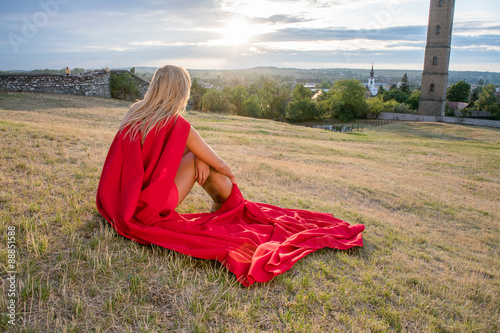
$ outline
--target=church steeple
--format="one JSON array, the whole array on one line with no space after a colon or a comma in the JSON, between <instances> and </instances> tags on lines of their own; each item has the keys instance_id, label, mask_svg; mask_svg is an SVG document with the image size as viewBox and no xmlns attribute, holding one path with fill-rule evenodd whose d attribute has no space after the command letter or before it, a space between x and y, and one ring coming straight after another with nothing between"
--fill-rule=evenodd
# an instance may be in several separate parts
<instances>
[{"instance_id":1,"label":"church steeple","mask_svg":"<svg viewBox=\"0 0 500 333\"><path fill-rule=\"evenodd\" d=\"M373 96L377 95L378 91L378 88L376 87L374 75L373 62L370 73L370 76L368 80L368 84L367 85L372 95Z\"/></svg>"}]
</instances>

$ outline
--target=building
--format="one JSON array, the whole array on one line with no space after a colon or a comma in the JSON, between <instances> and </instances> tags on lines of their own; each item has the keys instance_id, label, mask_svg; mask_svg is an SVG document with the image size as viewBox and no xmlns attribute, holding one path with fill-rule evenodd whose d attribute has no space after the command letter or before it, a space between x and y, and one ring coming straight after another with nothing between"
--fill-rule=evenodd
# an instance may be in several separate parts
<instances>
[{"instance_id":1,"label":"building","mask_svg":"<svg viewBox=\"0 0 500 333\"><path fill-rule=\"evenodd\" d=\"M378 92L379 87L376 86L375 81L373 63L371 68L370 75L370 76L368 80L367 86L369 89L372 96L376 96Z\"/></svg>"},{"instance_id":2,"label":"building","mask_svg":"<svg viewBox=\"0 0 500 333\"><path fill-rule=\"evenodd\" d=\"M448 72L451 44L452 30L455 0L430 0L430 6L426 48L425 53L424 68L422 76L421 93L418 114L423 115L444 116L446 104L446 92L448 80Z\"/></svg>"}]
</instances>

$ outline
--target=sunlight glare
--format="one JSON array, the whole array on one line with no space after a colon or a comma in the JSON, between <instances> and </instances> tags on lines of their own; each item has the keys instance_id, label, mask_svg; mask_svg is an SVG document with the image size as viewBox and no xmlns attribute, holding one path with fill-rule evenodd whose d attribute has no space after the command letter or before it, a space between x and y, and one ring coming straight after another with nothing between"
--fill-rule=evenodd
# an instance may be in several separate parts
<instances>
[{"instance_id":1,"label":"sunlight glare","mask_svg":"<svg viewBox=\"0 0 500 333\"><path fill-rule=\"evenodd\" d=\"M249 42L252 37L256 34L253 26L243 20L236 20L228 23L228 24L221 33L222 33L224 37L222 40L224 44L229 45L240 45Z\"/></svg>"}]
</instances>

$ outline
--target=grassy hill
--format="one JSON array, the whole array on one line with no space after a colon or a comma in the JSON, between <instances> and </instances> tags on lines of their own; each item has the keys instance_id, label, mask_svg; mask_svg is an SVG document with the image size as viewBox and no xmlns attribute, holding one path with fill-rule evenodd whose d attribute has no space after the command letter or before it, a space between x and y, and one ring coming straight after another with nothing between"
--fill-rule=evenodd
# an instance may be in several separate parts
<instances>
[{"instance_id":1,"label":"grassy hill","mask_svg":"<svg viewBox=\"0 0 500 333\"><path fill-rule=\"evenodd\" d=\"M396 123L352 133L338 133L263 120L188 111L186 117L214 149L232 166L243 194L248 200L286 207L326 212L349 222L365 224L364 248L349 251L321 250L300 261L289 271L265 284L257 284L248 289L241 287L233 275L216 262L196 259L154 246L142 246L118 236L99 214L95 206L95 194L103 162L119 123L129 104L122 101L71 96L11 93L0 95L0 230L4 236L0 248L0 259L5 268L7 261L7 226L16 226L17 258L17 320L15 330L7 323L8 317L1 315L1 330L43 332L55 331L164 332L170 331L285 332L400 332L497 332L500 328L500 130L436 123ZM209 199L197 185L178 210L182 212L209 211ZM0 291L0 309L7 314L6 275L2 270L3 287Z\"/></svg>"}]
</instances>

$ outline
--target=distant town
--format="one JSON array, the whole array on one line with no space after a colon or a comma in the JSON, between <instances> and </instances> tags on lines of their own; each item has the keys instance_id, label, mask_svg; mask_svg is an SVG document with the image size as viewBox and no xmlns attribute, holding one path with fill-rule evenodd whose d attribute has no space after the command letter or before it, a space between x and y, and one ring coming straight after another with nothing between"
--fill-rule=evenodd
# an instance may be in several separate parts
<instances>
[{"instance_id":1,"label":"distant town","mask_svg":"<svg viewBox=\"0 0 500 333\"><path fill-rule=\"evenodd\" d=\"M212 84L221 88L238 84L249 85L257 81L262 76L281 82L307 82L312 81L316 83L326 81L331 83L343 79L354 79L368 83L371 68L371 64L367 64L367 69L340 68L306 69L267 67L258 67L246 69L227 70L207 69L189 69L191 76L200 80L208 85ZM380 69L374 64L376 82L381 84L385 87L399 82L406 72L411 88L417 88L421 85L422 70L404 70ZM500 73L494 72L466 71L449 71L448 85L461 81L465 81L473 87L481 82L486 85L491 83L500 87ZM20 73L43 74L65 74L66 67L59 69L38 69L29 71L23 70L0 71L0 74ZM121 70L133 70L135 74L149 81L157 67L137 66L139 67L115 68ZM96 69L73 68L70 73L75 74L89 72Z\"/></svg>"}]
</instances>

